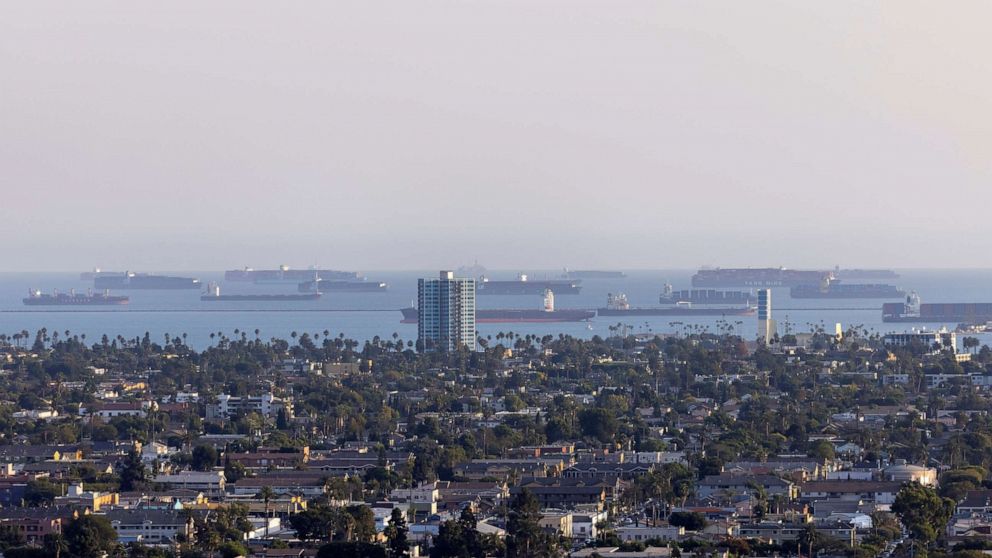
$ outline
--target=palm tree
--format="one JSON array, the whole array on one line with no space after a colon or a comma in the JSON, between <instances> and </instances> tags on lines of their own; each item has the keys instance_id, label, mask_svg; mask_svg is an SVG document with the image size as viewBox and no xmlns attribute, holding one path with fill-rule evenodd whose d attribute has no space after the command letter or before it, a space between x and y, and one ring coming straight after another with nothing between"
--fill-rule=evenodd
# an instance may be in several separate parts
<instances>
[{"instance_id":1,"label":"palm tree","mask_svg":"<svg viewBox=\"0 0 992 558\"><path fill-rule=\"evenodd\" d=\"M56 558L60 558L63 552L68 552L68 546L64 536L60 533L55 532L45 535L43 545L45 551L47 555L52 556Z\"/></svg>"},{"instance_id":2,"label":"palm tree","mask_svg":"<svg viewBox=\"0 0 992 558\"><path fill-rule=\"evenodd\" d=\"M269 532L269 505L270 501L275 495L275 494L271 487L266 485L260 490L256 497L263 499L264 503L265 525L265 537L268 538Z\"/></svg>"}]
</instances>

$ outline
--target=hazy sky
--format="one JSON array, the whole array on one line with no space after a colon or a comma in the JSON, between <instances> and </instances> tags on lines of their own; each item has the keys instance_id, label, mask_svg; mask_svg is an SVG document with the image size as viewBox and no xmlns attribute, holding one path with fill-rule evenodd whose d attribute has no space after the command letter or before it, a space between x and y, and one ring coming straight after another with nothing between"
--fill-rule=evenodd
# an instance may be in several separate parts
<instances>
[{"instance_id":1,"label":"hazy sky","mask_svg":"<svg viewBox=\"0 0 992 558\"><path fill-rule=\"evenodd\" d=\"M31 2L5 2L0 12L0 232L5 240L1 270L75 270L93 267L162 270L313 264L367 270L453 267L477 259L489 268L667 268L706 265L988 266L992 240L992 95L990 2L636 1L604 0L189 2Z\"/></svg>"}]
</instances>

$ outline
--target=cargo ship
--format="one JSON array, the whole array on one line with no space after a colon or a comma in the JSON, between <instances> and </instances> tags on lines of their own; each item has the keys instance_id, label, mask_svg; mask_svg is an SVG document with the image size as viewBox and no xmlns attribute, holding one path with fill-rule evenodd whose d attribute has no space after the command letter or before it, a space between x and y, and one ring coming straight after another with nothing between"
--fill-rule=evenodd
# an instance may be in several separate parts
<instances>
[{"instance_id":1,"label":"cargo ship","mask_svg":"<svg viewBox=\"0 0 992 558\"><path fill-rule=\"evenodd\" d=\"M754 305L758 299L752 291L724 291L713 289L684 289L675 291L671 284L666 283L659 297L659 304L672 305L682 303L705 305L742 305L747 306Z\"/></svg>"},{"instance_id":2,"label":"cargo ship","mask_svg":"<svg viewBox=\"0 0 992 558\"><path fill-rule=\"evenodd\" d=\"M23 304L29 306L94 306L117 305L125 305L129 303L129 297L109 295L110 292L79 294L73 290L66 293L55 291L51 294L45 294L38 290L31 290L27 298L22 299Z\"/></svg>"},{"instance_id":3,"label":"cargo ship","mask_svg":"<svg viewBox=\"0 0 992 558\"><path fill-rule=\"evenodd\" d=\"M298 291L306 293L319 292L342 292L346 293L373 292L384 292L388 289L388 285L384 282L359 280L357 281L342 281L318 279L304 282L298 284Z\"/></svg>"},{"instance_id":4,"label":"cargo ship","mask_svg":"<svg viewBox=\"0 0 992 558\"><path fill-rule=\"evenodd\" d=\"M476 261L471 265L465 265L461 266L456 270L455 275L456 277L465 278L477 278L486 275L489 271L483 266L479 265L478 261Z\"/></svg>"},{"instance_id":5,"label":"cargo ship","mask_svg":"<svg viewBox=\"0 0 992 558\"><path fill-rule=\"evenodd\" d=\"M752 306L724 307L695 307L690 303L678 303L672 306L662 307L630 307L626 295L622 293L616 295L608 294L608 302L606 307L597 309L597 315L602 316L748 316L756 313L756 308Z\"/></svg>"},{"instance_id":6,"label":"cargo ship","mask_svg":"<svg viewBox=\"0 0 992 558\"><path fill-rule=\"evenodd\" d=\"M832 277L831 272L825 271L794 270L783 268L719 268L707 269L703 268L692 276L692 287L750 287L757 288L790 287L798 285L818 285L824 280Z\"/></svg>"},{"instance_id":7,"label":"cargo ship","mask_svg":"<svg viewBox=\"0 0 992 558\"><path fill-rule=\"evenodd\" d=\"M220 288L216 283L210 283L208 287L208 292L200 297L200 301L269 301L280 302L309 301L318 300L321 296L321 292L315 292L296 294L268 294L264 293L258 294L233 294L221 295Z\"/></svg>"},{"instance_id":8,"label":"cargo ship","mask_svg":"<svg viewBox=\"0 0 992 558\"><path fill-rule=\"evenodd\" d=\"M596 313L590 310L570 309L554 309L554 293L548 290L544 296L544 309L476 309L476 323L507 323L524 322L531 323L572 322L586 321L595 317ZM419 309L412 307L402 308L402 323L417 323L419 316Z\"/></svg>"},{"instance_id":9,"label":"cargo ship","mask_svg":"<svg viewBox=\"0 0 992 558\"><path fill-rule=\"evenodd\" d=\"M270 283L297 283L317 279L339 281L355 281L363 279L357 272L323 269L314 267L307 269L293 269L282 264L278 269L253 269L249 267L239 270L227 270L224 277L226 281L239 282Z\"/></svg>"},{"instance_id":10,"label":"cargo ship","mask_svg":"<svg viewBox=\"0 0 992 558\"><path fill-rule=\"evenodd\" d=\"M516 280L491 280L483 276L476 283L477 294L482 295L542 295L546 290L550 290L556 295L574 295L580 293L581 287L579 280L529 280L527 274L520 274Z\"/></svg>"},{"instance_id":11,"label":"cargo ship","mask_svg":"<svg viewBox=\"0 0 992 558\"><path fill-rule=\"evenodd\" d=\"M199 279L192 278L146 274L142 273L126 272L122 273L100 273L94 277L94 287L101 290L110 289L134 289L159 290L199 289L201 285Z\"/></svg>"},{"instance_id":12,"label":"cargo ship","mask_svg":"<svg viewBox=\"0 0 992 558\"><path fill-rule=\"evenodd\" d=\"M808 285L801 285L793 286L790 290L790 297L797 299L870 299L877 298L898 299L906 296L906 292L893 285L881 284L849 284L834 280L825 280L819 287Z\"/></svg>"},{"instance_id":13,"label":"cargo ship","mask_svg":"<svg viewBox=\"0 0 992 558\"><path fill-rule=\"evenodd\" d=\"M838 266L833 269L833 276L838 279L859 280L864 280L868 279L872 280L891 279L895 279L899 278L899 274L892 270L886 269L843 269Z\"/></svg>"},{"instance_id":14,"label":"cargo ship","mask_svg":"<svg viewBox=\"0 0 992 558\"><path fill-rule=\"evenodd\" d=\"M80 280L86 281L90 281L101 275L121 275L125 272L104 271L99 268L94 268L92 271L82 272L79 274Z\"/></svg>"},{"instance_id":15,"label":"cargo ship","mask_svg":"<svg viewBox=\"0 0 992 558\"><path fill-rule=\"evenodd\" d=\"M920 298L915 292L911 292L906 298L906 302L894 303L884 303L882 309L882 318L884 322L936 322L947 323L954 322L976 324L992 321L992 303L937 303L921 304Z\"/></svg>"},{"instance_id":16,"label":"cargo ship","mask_svg":"<svg viewBox=\"0 0 992 558\"><path fill-rule=\"evenodd\" d=\"M567 268L563 271L562 278L567 279L626 279L626 273L619 271L591 270L568 270Z\"/></svg>"}]
</instances>

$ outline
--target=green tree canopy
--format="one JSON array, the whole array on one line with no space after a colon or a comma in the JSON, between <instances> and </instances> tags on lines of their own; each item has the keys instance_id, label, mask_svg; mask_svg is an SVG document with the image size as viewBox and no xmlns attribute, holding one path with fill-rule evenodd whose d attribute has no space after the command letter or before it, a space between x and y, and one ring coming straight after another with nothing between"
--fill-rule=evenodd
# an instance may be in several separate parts
<instances>
[{"instance_id":1,"label":"green tree canopy","mask_svg":"<svg viewBox=\"0 0 992 558\"><path fill-rule=\"evenodd\" d=\"M954 501L947 498L943 498L933 489L914 482L906 484L899 492L891 508L910 532L914 539L928 545L935 541L943 530L952 514L955 506Z\"/></svg>"},{"instance_id":2,"label":"green tree canopy","mask_svg":"<svg viewBox=\"0 0 992 558\"><path fill-rule=\"evenodd\" d=\"M117 543L117 534L107 519L101 516L93 515L84 515L71 521L64 528L63 534L68 557L77 558L91 558L113 550Z\"/></svg>"},{"instance_id":3,"label":"green tree canopy","mask_svg":"<svg viewBox=\"0 0 992 558\"><path fill-rule=\"evenodd\" d=\"M508 558L554 558L561 555L556 537L544 531L538 523L541 516L539 502L529 490L525 489L516 495L511 503L507 524L506 549Z\"/></svg>"}]
</instances>

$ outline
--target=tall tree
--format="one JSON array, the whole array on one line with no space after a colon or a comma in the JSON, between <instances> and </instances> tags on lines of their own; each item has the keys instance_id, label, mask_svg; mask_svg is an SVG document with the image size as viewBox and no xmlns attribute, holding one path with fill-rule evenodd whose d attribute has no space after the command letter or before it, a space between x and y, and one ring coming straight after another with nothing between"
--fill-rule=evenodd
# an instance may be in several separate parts
<instances>
[{"instance_id":1,"label":"tall tree","mask_svg":"<svg viewBox=\"0 0 992 558\"><path fill-rule=\"evenodd\" d=\"M613 413L606 409L597 407L598 408L585 409L578 414L579 422L583 435L594 438L602 443L608 443L612 441L618 429L619 424Z\"/></svg>"},{"instance_id":2,"label":"tall tree","mask_svg":"<svg viewBox=\"0 0 992 558\"><path fill-rule=\"evenodd\" d=\"M405 558L409 555L408 528L403 513L398 507L394 507L385 532L387 538L390 558Z\"/></svg>"},{"instance_id":3,"label":"tall tree","mask_svg":"<svg viewBox=\"0 0 992 558\"><path fill-rule=\"evenodd\" d=\"M147 470L139 452L133 448L120 463L120 491L132 491L140 487L147 479Z\"/></svg>"},{"instance_id":4,"label":"tall tree","mask_svg":"<svg viewBox=\"0 0 992 558\"><path fill-rule=\"evenodd\" d=\"M265 531L265 538L267 539L269 535L269 508L270 500L275 497L275 493L270 486L266 485L260 490L256 497L262 499L264 503Z\"/></svg>"},{"instance_id":5,"label":"tall tree","mask_svg":"<svg viewBox=\"0 0 992 558\"><path fill-rule=\"evenodd\" d=\"M84 515L68 523L63 532L67 554L73 558L89 558L110 552L115 548L117 541L117 535L107 518L95 515Z\"/></svg>"},{"instance_id":6,"label":"tall tree","mask_svg":"<svg viewBox=\"0 0 992 558\"><path fill-rule=\"evenodd\" d=\"M48 555L57 558L61 558L64 554L68 552L68 546L65 538L62 533L51 533L44 536L43 543L43 548Z\"/></svg>"},{"instance_id":7,"label":"tall tree","mask_svg":"<svg viewBox=\"0 0 992 558\"><path fill-rule=\"evenodd\" d=\"M932 488L913 482L905 485L900 491L891 507L892 510L909 530L913 538L924 545L928 545L934 542L943 530L951 516L955 506L955 502L948 498L943 498Z\"/></svg>"},{"instance_id":8,"label":"tall tree","mask_svg":"<svg viewBox=\"0 0 992 558\"><path fill-rule=\"evenodd\" d=\"M193 450L191 456L191 467L198 471L207 471L213 468L216 464L218 456L216 451L213 447L205 445L198 445Z\"/></svg>"},{"instance_id":9,"label":"tall tree","mask_svg":"<svg viewBox=\"0 0 992 558\"><path fill-rule=\"evenodd\" d=\"M478 556L489 556L502 555L501 541L493 535L483 535L477 529L477 520L470 507L465 507L461 513L459 519L446 521L440 526L439 535L435 539L430 552L431 558L474 558Z\"/></svg>"},{"instance_id":10,"label":"tall tree","mask_svg":"<svg viewBox=\"0 0 992 558\"><path fill-rule=\"evenodd\" d=\"M512 500L507 523L507 531L506 544L508 558L552 558L560 556L557 539L543 530L539 524L541 515L539 502L529 490L524 489Z\"/></svg>"}]
</instances>

